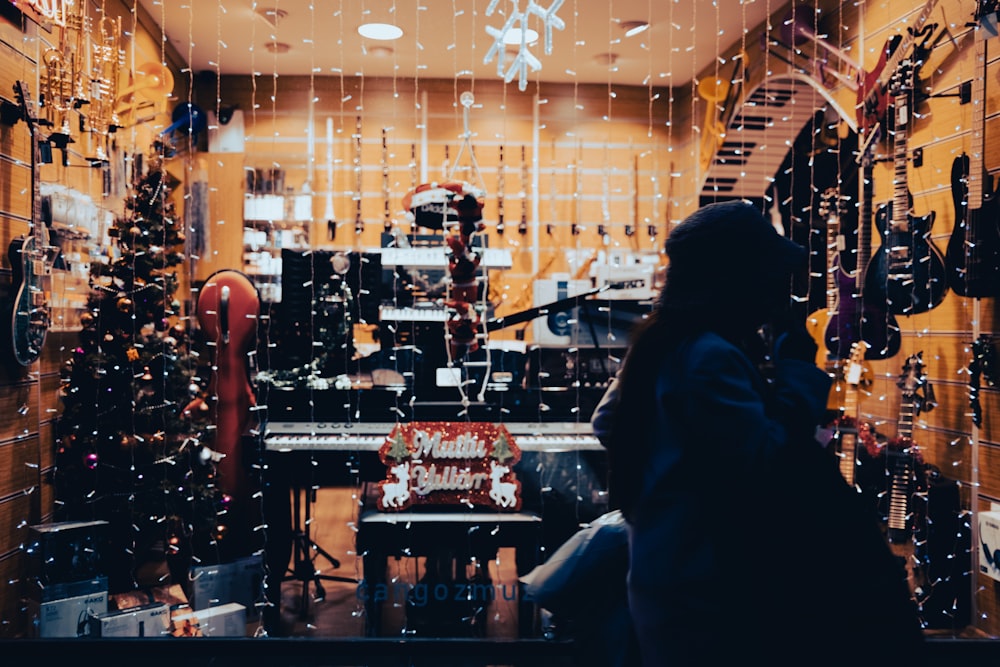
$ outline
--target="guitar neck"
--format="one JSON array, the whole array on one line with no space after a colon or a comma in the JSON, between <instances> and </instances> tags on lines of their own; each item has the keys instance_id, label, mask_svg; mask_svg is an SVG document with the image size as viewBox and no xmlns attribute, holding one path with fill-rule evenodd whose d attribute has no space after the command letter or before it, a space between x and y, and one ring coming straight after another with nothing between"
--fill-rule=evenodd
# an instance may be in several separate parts
<instances>
[{"instance_id":1,"label":"guitar neck","mask_svg":"<svg viewBox=\"0 0 1000 667\"><path fill-rule=\"evenodd\" d=\"M909 208L908 169L908 143L907 126L909 111L909 89L904 86L902 91L895 98L895 127L893 135L894 147L894 189L891 224L892 228L907 231Z\"/></svg>"},{"instance_id":2,"label":"guitar neck","mask_svg":"<svg viewBox=\"0 0 1000 667\"><path fill-rule=\"evenodd\" d=\"M967 193L967 207L969 211L982 209L984 189L983 181L984 173L985 102L987 51L987 40L977 26L975 42L975 73L972 79L972 120L969 163L969 169L966 179Z\"/></svg>"},{"instance_id":3,"label":"guitar neck","mask_svg":"<svg viewBox=\"0 0 1000 667\"><path fill-rule=\"evenodd\" d=\"M870 153L873 149L873 145L868 148L868 154L863 157L863 163L861 172L862 182L862 191L858 221L857 238L856 290L860 295L863 289L866 270L871 258L871 239L872 211L874 192L873 176L874 170L874 160Z\"/></svg>"}]
</instances>

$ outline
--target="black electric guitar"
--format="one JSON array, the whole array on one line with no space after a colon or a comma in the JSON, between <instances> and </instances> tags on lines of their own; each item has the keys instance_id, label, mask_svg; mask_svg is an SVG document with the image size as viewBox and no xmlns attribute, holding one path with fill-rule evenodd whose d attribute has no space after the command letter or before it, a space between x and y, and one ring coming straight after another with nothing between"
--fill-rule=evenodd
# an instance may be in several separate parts
<instances>
[{"instance_id":1,"label":"black electric guitar","mask_svg":"<svg viewBox=\"0 0 1000 667\"><path fill-rule=\"evenodd\" d=\"M844 349L844 345L860 341L866 343L864 355L865 359L888 359L898 354L901 346L900 329L894 315L886 309L884 295L878 292L870 298L866 295L864 286L871 259L871 228L873 215L872 206L874 191L874 180L873 176L874 162L873 150L878 140L878 130L873 130L868 145L861 153L861 166L862 190L857 231L857 259L855 273L855 292L849 296L842 294L836 313L831 318L826 330L836 332L838 349Z\"/></svg>"},{"instance_id":2,"label":"black electric guitar","mask_svg":"<svg viewBox=\"0 0 1000 667\"><path fill-rule=\"evenodd\" d=\"M934 407L933 393L925 378L921 351L908 357L897 384L901 390L900 410L897 425L897 436L889 440L885 448L885 463L887 478L890 484L887 515L888 539L891 543L900 543L909 539L911 522L911 501L914 495L927 486L923 474L924 463L918 447L913 438L913 421L916 414L928 411Z\"/></svg>"},{"instance_id":3,"label":"black electric guitar","mask_svg":"<svg viewBox=\"0 0 1000 667\"><path fill-rule=\"evenodd\" d=\"M14 91L21 108L21 116L28 126L31 136L31 225L29 234L15 239L11 243L8 254L13 270L15 282L18 286L13 303L12 320L12 339L14 356L19 364L29 366L39 358L51 322L50 297L53 248L50 244L47 225L41 218L40 191L38 172L41 162L41 151L36 119L32 110L33 106L27 84L18 80L14 85Z\"/></svg>"},{"instance_id":4,"label":"black electric guitar","mask_svg":"<svg viewBox=\"0 0 1000 667\"><path fill-rule=\"evenodd\" d=\"M953 161L951 178L956 220L945 254L948 284L956 294L972 297L988 297L1000 295L1000 211L993 181L986 169L984 162L985 143L984 134L985 127L987 42L985 31L977 29L975 41L975 72L972 78L972 130L970 154L961 154ZM998 3L994 1L980 1L977 8L976 17L981 23L984 17L996 12Z\"/></svg>"},{"instance_id":5,"label":"black electric guitar","mask_svg":"<svg viewBox=\"0 0 1000 667\"><path fill-rule=\"evenodd\" d=\"M894 170L894 194L892 202L881 207L877 214L877 226L882 242L867 269L864 292L866 299L883 296L888 311L896 315L912 315L925 312L939 305L948 289L943 255L929 238L935 215L933 211L921 217L912 214L912 197L907 186L908 155L908 133L913 100L915 63L908 60L902 63L892 81L892 91L894 98L892 139Z\"/></svg>"}]
</instances>

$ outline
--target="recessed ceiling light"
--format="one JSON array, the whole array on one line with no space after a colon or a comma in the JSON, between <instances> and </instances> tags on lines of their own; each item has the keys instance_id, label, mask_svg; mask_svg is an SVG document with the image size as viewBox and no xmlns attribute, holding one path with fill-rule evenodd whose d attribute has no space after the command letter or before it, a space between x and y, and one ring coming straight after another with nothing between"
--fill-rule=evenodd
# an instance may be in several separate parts
<instances>
[{"instance_id":1,"label":"recessed ceiling light","mask_svg":"<svg viewBox=\"0 0 1000 667\"><path fill-rule=\"evenodd\" d=\"M630 37L641 33L645 31L649 28L648 22L640 20L630 20L626 21L621 21L620 24L623 30L625 30L625 36Z\"/></svg>"},{"instance_id":2,"label":"recessed ceiling light","mask_svg":"<svg viewBox=\"0 0 1000 667\"><path fill-rule=\"evenodd\" d=\"M403 30L396 25L385 23L367 23L358 26L358 33L362 36L366 38L383 41L389 41L399 39L403 34Z\"/></svg>"},{"instance_id":3,"label":"recessed ceiling light","mask_svg":"<svg viewBox=\"0 0 1000 667\"><path fill-rule=\"evenodd\" d=\"M287 53L290 49L290 45L286 43L272 41L264 44L265 49L271 53L280 54Z\"/></svg>"},{"instance_id":4,"label":"recessed ceiling light","mask_svg":"<svg viewBox=\"0 0 1000 667\"><path fill-rule=\"evenodd\" d=\"M503 42L508 45L520 45L522 42L522 30L517 28L511 28L504 35ZM538 32L529 28L524 31L524 39L525 43L530 44L537 42L538 38Z\"/></svg>"},{"instance_id":5,"label":"recessed ceiling light","mask_svg":"<svg viewBox=\"0 0 1000 667\"><path fill-rule=\"evenodd\" d=\"M393 48L383 45L367 46L365 49L366 53L375 57L390 57L394 52Z\"/></svg>"}]
</instances>

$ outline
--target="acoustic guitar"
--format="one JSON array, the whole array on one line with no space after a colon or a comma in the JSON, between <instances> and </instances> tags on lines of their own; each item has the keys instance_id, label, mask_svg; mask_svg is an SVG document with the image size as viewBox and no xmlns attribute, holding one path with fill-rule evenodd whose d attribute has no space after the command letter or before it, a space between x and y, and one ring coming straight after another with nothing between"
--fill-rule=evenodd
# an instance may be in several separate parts
<instances>
[{"instance_id":1,"label":"acoustic guitar","mask_svg":"<svg viewBox=\"0 0 1000 667\"><path fill-rule=\"evenodd\" d=\"M243 440L249 431L251 414L256 401L249 377L249 355L256 347L260 299L256 287L246 275L234 270L220 270L209 276L199 293L196 309L198 323L212 352L213 371L208 394L213 397L211 418L216 427L213 449L223 456L217 466L217 483L221 491L228 496L226 540L234 556L250 554L255 548L252 542L254 519L251 500L253 491Z\"/></svg>"},{"instance_id":2,"label":"acoustic guitar","mask_svg":"<svg viewBox=\"0 0 1000 667\"><path fill-rule=\"evenodd\" d=\"M945 252L948 285L957 294L976 298L1000 296L1000 211L993 181L986 170L984 158L985 138L987 39L983 29L977 27L975 42L975 71L972 78L972 127L970 153L960 155L953 160L951 177L952 193L956 214L956 221ZM994 0L978 2L976 18L982 25L983 18L996 12L998 3Z\"/></svg>"}]
</instances>

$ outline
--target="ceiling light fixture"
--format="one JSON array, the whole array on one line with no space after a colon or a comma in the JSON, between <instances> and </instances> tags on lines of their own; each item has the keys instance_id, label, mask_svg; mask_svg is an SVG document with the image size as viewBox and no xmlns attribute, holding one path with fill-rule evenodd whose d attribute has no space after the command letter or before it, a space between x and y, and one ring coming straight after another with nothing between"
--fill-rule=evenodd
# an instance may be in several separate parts
<instances>
[{"instance_id":1,"label":"ceiling light fixture","mask_svg":"<svg viewBox=\"0 0 1000 667\"><path fill-rule=\"evenodd\" d=\"M504 35L503 40L504 44L511 45L520 45L522 42L522 30L518 28L510 28ZM527 44L535 44L538 40L538 32L529 28L524 30L524 42Z\"/></svg>"},{"instance_id":2,"label":"ceiling light fixture","mask_svg":"<svg viewBox=\"0 0 1000 667\"><path fill-rule=\"evenodd\" d=\"M625 32L625 37L631 37L648 30L649 26L648 22L640 20L630 20L626 21L621 21L620 25Z\"/></svg>"},{"instance_id":3,"label":"ceiling light fixture","mask_svg":"<svg viewBox=\"0 0 1000 667\"><path fill-rule=\"evenodd\" d=\"M387 23L366 23L358 26L358 33L365 38L382 41L389 41L399 39L403 34L403 30L395 25Z\"/></svg>"}]
</instances>

